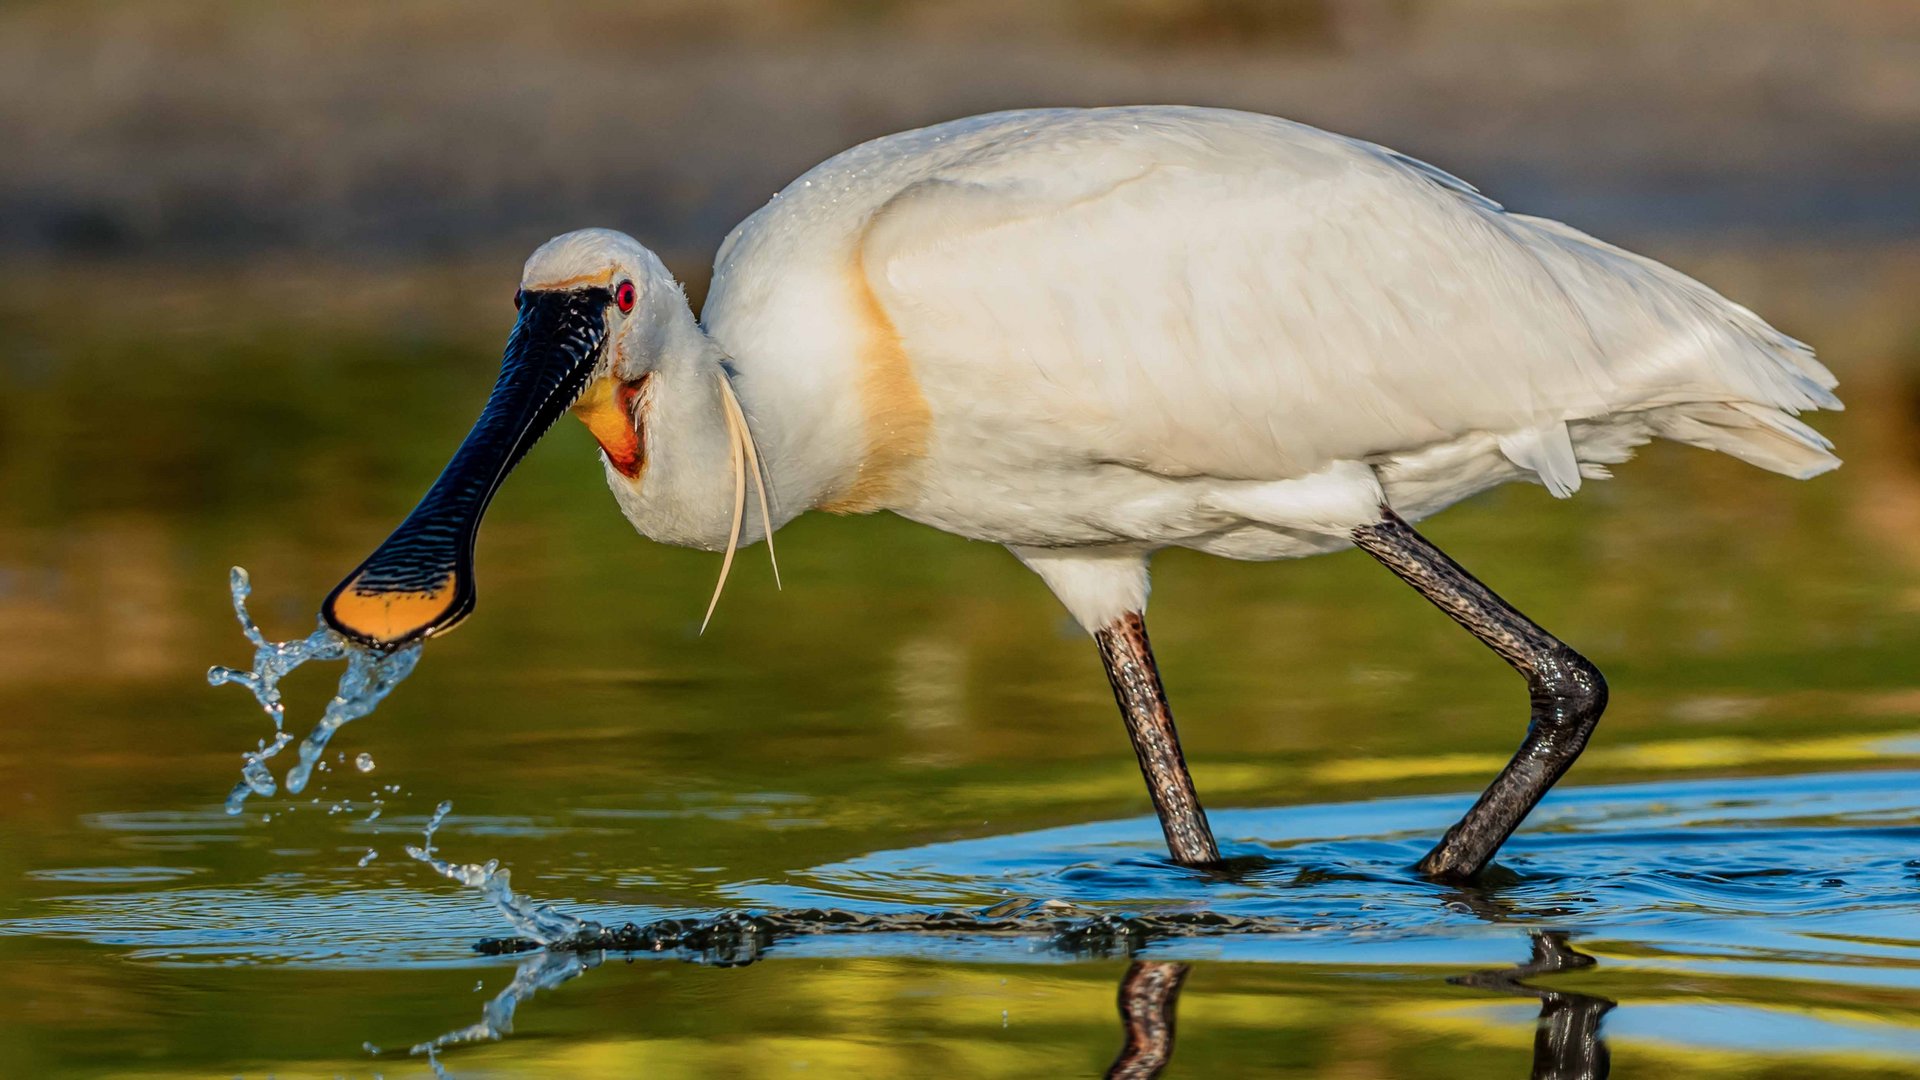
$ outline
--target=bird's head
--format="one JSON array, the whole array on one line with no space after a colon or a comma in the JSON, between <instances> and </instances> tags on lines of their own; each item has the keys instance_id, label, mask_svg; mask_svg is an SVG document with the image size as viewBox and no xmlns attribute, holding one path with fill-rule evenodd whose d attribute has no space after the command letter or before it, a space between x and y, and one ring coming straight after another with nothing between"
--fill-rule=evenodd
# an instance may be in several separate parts
<instances>
[{"instance_id":1,"label":"bird's head","mask_svg":"<svg viewBox=\"0 0 1920 1080\"><path fill-rule=\"evenodd\" d=\"M365 644L389 647L444 632L466 617L475 605L473 550L482 515L506 475L563 412L572 410L599 441L610 468L636 484L647 464L642 423L650 367L687 316L684 295L659 258L632 238L612 230L592 229L564 234L540 246L526 262L515 298L519 314L505 350L498 379L478 420L432 487L398 528L325 599L321 614L334 629Z\"/></svg>"}]
</instances>

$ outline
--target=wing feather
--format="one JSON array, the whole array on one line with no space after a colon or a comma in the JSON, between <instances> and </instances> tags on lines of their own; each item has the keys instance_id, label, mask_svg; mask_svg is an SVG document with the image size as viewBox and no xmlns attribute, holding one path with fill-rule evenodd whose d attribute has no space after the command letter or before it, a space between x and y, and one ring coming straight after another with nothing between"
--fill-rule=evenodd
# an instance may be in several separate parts
<instances>
[{"instance_id":1,"label":"wing feather","mask_svg":"<svg viewBox=\"0 0 1920 1080\"><path fill-rule=\"evenodd\" d=\"M1730 402L1789 412L1838 406L1832 377L1802 345L1683 274L1552 221L1509 213L1451 174L1389 150L1273 118L1203 110L1103 111L983 146L903 188L876 217L864 240L866 271L932 396L948 383L961 400L979 399L981 388L1004 390L973 406L975 423L1048 434L1018 444L1171 474L1272 480L1308 474L1335 460L1376 458L1480 432L1509 435L1558 493L1579 485L1564 422L1681 403Z\"/></svg>"}]
</instances>

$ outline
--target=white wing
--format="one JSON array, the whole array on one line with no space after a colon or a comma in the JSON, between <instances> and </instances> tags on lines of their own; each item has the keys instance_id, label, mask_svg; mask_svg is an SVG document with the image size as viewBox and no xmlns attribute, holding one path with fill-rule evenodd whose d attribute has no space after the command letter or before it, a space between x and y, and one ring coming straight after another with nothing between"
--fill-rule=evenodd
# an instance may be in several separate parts
<instances>
[{"instance_id":1,"label":"white wing","mask_svg":"<svg viewBox=\"0 0 1920 1080\"><path fill-rule=\"evenodd\" d=\"M1039 114L1015 135L999 134L901 190L883 208L865 238L865 267L931 398L986 403L970 419L1020 434L1015 444L1168 474L1275 480L1305 475L1332 461L1379 458L1481 432L1499 435L1506 454L1547 479L1572 464L1564 423L1660 408L1653 430L1798 475L1832 467L1825 441L1788 414L1838 406L1832 376L1799 344L1688 277L1551 221L1508 213L1447 173L1382 148L1266 116L1205 110L1142 109Z\"/></svg>"}]
</instances>

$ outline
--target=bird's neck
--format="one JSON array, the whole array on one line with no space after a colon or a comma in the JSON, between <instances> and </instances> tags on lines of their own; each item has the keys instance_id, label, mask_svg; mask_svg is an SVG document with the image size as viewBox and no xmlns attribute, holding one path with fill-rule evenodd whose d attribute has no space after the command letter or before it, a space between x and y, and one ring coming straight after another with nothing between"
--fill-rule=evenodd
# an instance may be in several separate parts
<instances>
[{"instance_id":1,"label":"bird's neck","mask_svg":"<svg viewBox=\"0 0 1920 1080\"><path fill-rule=\"evenodd\" d=\"M664 333L643 393L640 422L646 464L638 476L629 480L608 465L607 477L623 513L642 535L666 543L718 551L726 546L734 515L738 445L727 396L731 392L751 435L767 485L772 529L832 499L859 469L858 438L837 438L820 426L834 421L813 407L816 396L790 379L770 379L739 370L721 347L709 338L688 312ZM760 513L753 465L740 456L747 483L740 543L754 543L771 531Z\"/></svg>"}]
</instances>

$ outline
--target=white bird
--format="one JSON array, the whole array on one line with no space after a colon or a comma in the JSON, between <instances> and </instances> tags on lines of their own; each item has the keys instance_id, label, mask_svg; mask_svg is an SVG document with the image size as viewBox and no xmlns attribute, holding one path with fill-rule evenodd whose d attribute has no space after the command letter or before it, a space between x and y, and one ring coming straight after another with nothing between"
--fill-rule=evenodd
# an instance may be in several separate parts
<instances>
[{"instance_id":1,"label":"white bird","mask_svg":"<svg viewBox=\"0 0 1920 1080\"><path fill-rule=\"evenodd\" d=\"M595 434L618 506L644 536L728 553L806 511L893 512L948 532L1008 546L1097 640L1175 860L1205 865L1221 858L1180 753L1143 624L1152 553L1175 545L1236 559L1277 560L1360 546L1466 627L1526 677L1534 707L1517 756L1417 868L1434 878L1476 874L1583 748L1607 700L1595 666L1500 600L1407 525L1494 485L1526 479L1566 497L1656 436L1715 450L1799 479L1837 467L1828 442L1794 414L1839 406L1833 377L1805 347L1686 275L1552 221L1509 212L1450 174L1382 147L1268 116L1198 107L1027 110L975 117L876 139L816 165L733 230L720 247L702 319L655 254L622 233L594 228L558 236L531 254L520 277L519 316L492 398L470 436L410 518L326 600L333 627L382 647L447 630L473 608L471 545L487 501L510 467L570 407Z\"/></svg>"}]
</instances>

